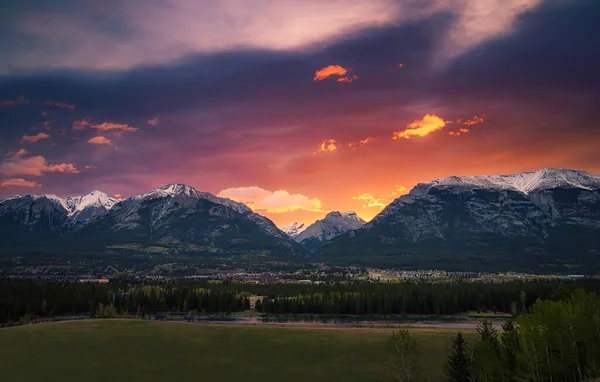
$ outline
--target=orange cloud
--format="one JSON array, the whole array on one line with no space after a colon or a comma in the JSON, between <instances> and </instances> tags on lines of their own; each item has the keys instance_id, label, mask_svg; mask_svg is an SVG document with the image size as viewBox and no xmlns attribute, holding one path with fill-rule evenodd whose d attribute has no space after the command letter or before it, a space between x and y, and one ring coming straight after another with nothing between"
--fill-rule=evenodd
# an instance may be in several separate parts
<instances>
[{"instance_id":1,"label":"orange cloud","mask_svg":"<svg viewBox=\"0 0 600 382\"><path fill-rule=\"evenodd\" d=\"M472 125L478 124L484 122L484 119L485 115L481 115L483 116L475 116L471 119L464 120L462 119L458 119L457 122L458 123L471 126Z\"/></svg>"},{"instance_id":2,"label":"orange cloud","mask_svg":"<svg viewBox=\"0 0 600 382\"><path fill-rule=\"evenodd\" d=\"M343 83L351 83L355 80L358 79L358 76L354 75L353 76L349 76L341 77L336 80L336 82Z\"/></svg>"},{"instance_id":3,"label":"orange cloud","mask_svg":"<svg viewBox=\"0 0 600 382\"><path fill-rule=\"evenodd\" d=\"M0 183L0 188L11 187L16 187L31 188L40 187L41 185L36 182L28 181L22 178L11 178L13 179L8 179L1 182Z\"/></svg>"},{"instance_id":4,"label":"orange cloud","mask_svg":"<svg viewBox=\"0 0 600 382\"><path fill-rule=\"evenodd\" d=\"M79 172L74 164L63 163L57 164L49 164L43 156L25 157L27 153L24 149L19 151L7 157L4 162L0 163L0 173L10 177L18 175L39 176L43 175L45 173L55 172L64 173L79 173Z\"/></svg>"},{"instance_id":5,"label":"orange cloud","mask_svg":"<svg viewBox=\"0 0 600 382\"><path fill-rule=\"evenodd\" d=\"M465 134L469 132L469 129L465 128L460 128L459 131L455 132L449 132L449 135L452 136L460 136L461 134Z\"/></svg>"},{"instance_id":6,"label":"orange cloud","mask_svg":"<svg viewBox=\"0 0 600 382\"><path fill-rule=\"evenodd\" d=\"M347 74L349 70L339 65L330 65L316 71L314 76L313 81L321 81L333 75L338 76L343 76Z\"/></svg>"},{"instance_id":7,"label":"orange cloud","mask_svg":"<svg viewBox=\"0 0 600 382\"><path fill-rule=\"evenodd\" d=\"M22 104L28 104L29 102L29 100L25 99L23 95L21 95L16 99L14 100L0 101L0 107L11 106Z\"/></svg>"},{"instance_id":8,"label":"orange cloud","mask_svg":"<svg viewBox=\"0 0 600 382\"><path fill-rule=\"evenodd\" d=\"M370 137L368 137L364 139L359 141L358 143L353 142L348 144L348 147L351 148L356 148L357 146L358 145L363 146L368 144L374 140L374 138Z\"/></svg>"},{"instance_id":9,"label":"orange cloud","mask_svg":"<svg viewBox=\"0 0 600 382\"><path fill-rule=\"evenodd\" d=\"M127 124L122 124L110 122L102 122L104 123L94 125L90 125L91 128L101 131L105 131L116 130L120 132L134 132L138 130L138 128L132 127Z\"/></svg>"},{"instance_id":10,"label":"orange cloud","mask_svg":"<svg viewBox=\"0 0 600 382\"><path fill-rule=\"evenodd\" d=\"M361 208L371 208L376 207L382 209L390 203L399 196L407 193L407 188L401 185L395 185L395 189L391 193L383 195L376 197L369 193L361 193L356 196L352 197L353 200L358 200L364 202Z\"/></svg>"},{"instance_id":11,"label":"orange cloud","mask_svg":"<svg viewBox=\"0 0 600 382\"><path fill-rule=\"evenodd\" d=\"M21 143L25 143L29 142L32 143L37 142L44 139L47 139L51 136L45 133L38 133L40 134L32 135L24 135L21 139Z\"/></svg>"},{"instance_id":12,"label":"orange cloud","mask_svg":"<svg viewBox=\"0 0 600 382\"><path fill-rule=\"evenodd\" d=\"M428 135L445 127L447 123L441 118L435 115L431 114L426 114L421 120L417 120L407 125L407 129L402 131L398 131L393 133L393 139L397 140L400 139L410 139L413 137L423 137Z\"/></svg>"},{"instance_id":13,"label":"orange cloud","mask_svg":"<svg viewBox=\"0 0 600 382\"><path fill-rule=\"evenodd\" d=\"M403 63L398 63L397 66L398 68L402 68L406 65Z\"/></svg>"},{"instance_id":14,"label":"orange cloud","mask_svg":"<svg viewBox=\"0 0 600 382\"><path fill-rule=\"evenodd\" d=\"M119 193L115 194L114 195L113 197L119 201L122 201L124 199L121 194L117 194Z\"/></svg>"},{"instance_id":15,"label":"orange cloud","mask_svg":"<svg viewBox=\"0 0 600 382\"><path fill-rule=\"evenodd\" d=\"M90 126L90 120L88 119L82 119L73 122L72 126L74 130L84 130L88 127Z\"/></svg>"},{"instance_id":16,"label":"orange cloud","mask_svg":"<svg viewBox=\"0 0 600 382\"><path fill-rule=\"evenodd\" d=\"M97 169L97 167L95 166L89 165L85 165L84 169L85 168L87 170Z\"/></svg>"},{"instance_id":17,"label":"orange cloud","mask_svg":"<svg viewBox=\"0 0 600 382\"><path fill-rule=\"evenodd\" d=\"M327 212L322 210L322 205L320 200L316 198L311 198L302 194L292 194L284 190L270 191L254 186L246 187L230 188L220 191L217 196L240 202L245 204L253 210L258 210L273 213L280 213L301 210L320 212Z\"/></svg>"},{"instance_id":18,"label":"orange cloud","mask_svg":"<svg viewBox=\"0 0 600 382\"><path fill-rule=\"evenodd\" d=\"M155 118L148 120L147 123L152 126L155 127L159 125L160 121L158 117L155 117Z\"/></svg>"},{"instance_id":19,"label":"orange cloud","mask_svg":"<svg viewBox=\"0 0 600 382\"><path fill-rule=\"evenodd\" d=\"M65 108L71 111L75 110L75 106L67 103L55 101L48 100L41 103L47 106L56 107Z\"/></svg>"},{"instance_id":20,"label":"orange cloud","mask_svg":"<svg viewBox=\"0 0 600 382\"><path fill-rule=\"evenodd\" d=\"M324 140L319 147L317 151L320 152L333 152L337 151L336 142L334 139L327 139L329 140Z\"/></svg>"},{"instance_id":21,"label":"orange cloud","mask_svg":"<svg viewBox=\"0 0 600 382\"><path fill-rule=\"evenodd\" d=\"M110 145L112 144L111 140L105 137L101 136L95 136L97 137L90 138L88 141L89 144L100 145Z\"/></svg>"}]
</instances>

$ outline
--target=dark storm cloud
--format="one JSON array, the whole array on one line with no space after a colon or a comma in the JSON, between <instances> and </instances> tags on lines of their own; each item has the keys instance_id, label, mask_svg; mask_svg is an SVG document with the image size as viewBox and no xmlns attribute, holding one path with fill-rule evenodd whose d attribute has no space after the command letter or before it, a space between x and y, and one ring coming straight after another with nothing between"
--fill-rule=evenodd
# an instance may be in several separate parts
<instances>
[{"instance_id":1,"label":"dark storm cloud","mask_svg":"<svg viewBox=\"0 0 600 382\"><path fill-rule=\"evenodd\" d=\"M598 97L600 93L600 53L600 2L593 0L580 0L575 2L555 1L547 1L534 12L522 14L516 24L515 33L509 36L489 42L473 49L451 63L441 75L438 80L445 93L450 93L454 96L469 98L476 96L518 98L552 98L552 93L568 92Z\"/></svg>"}]
</instances>

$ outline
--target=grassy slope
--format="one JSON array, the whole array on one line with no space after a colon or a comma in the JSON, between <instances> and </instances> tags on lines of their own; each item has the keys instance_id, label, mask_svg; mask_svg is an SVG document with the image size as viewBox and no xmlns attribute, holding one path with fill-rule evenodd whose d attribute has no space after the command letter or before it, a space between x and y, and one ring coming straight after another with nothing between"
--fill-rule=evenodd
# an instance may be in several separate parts
<instances>
[{"instance_id":1,"label":"grassy slope","mask_svg":"<svg viewBox=\"0 0 600 382\"><path fill-rule=\"evenodd\" d=\"M0 329L0 381L24 381L55 380L63 382L78 381L139 381L196 381L200 380L223 381L259 380L266 381L394 381L393 352L389 345L390 329L338 329L242 326L212 326L180 323L108 320L39 325ZM428 371L431 380L441 380L443 367L454 333L446 331L430 332L416 329L414 333L419 343L424 369Z\"/></svg>"}]
</instances>

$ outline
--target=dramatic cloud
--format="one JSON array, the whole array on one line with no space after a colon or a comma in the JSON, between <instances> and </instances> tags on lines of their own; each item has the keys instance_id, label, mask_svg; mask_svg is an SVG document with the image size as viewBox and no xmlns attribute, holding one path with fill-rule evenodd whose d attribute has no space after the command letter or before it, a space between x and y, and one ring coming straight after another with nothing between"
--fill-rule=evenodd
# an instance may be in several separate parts
<instances>
[{"instance_id":1,"label":"dramatic cloud","mask_svg":"<svg viewBox=\"0 0 600 382\"><path fill-rule=\"evenodd\" d=\"M10 187L14 187L29 188L42 187L40 186L42 185L32 181L28 181L22 178L13 178L11 179L7 179L3 181L0 182L0 188Z\"/></svg>"},{"instance_id":2,"label":"dramatic cloud","mask_svg":"<svg viewBox=\"0 0 600 382\"><path fill-rule=\"evenodd\" d=\"M91 138L87 141L89 144L98 145L110 145L112 144L111 140L105 137L101 136L98 136Z\"/></svg>"},{"instance_id":3,"label":"dramatic cloud","mask_svg":"<svg viewBox=\"0 0 600 382\"><path fill-rule=\"evenodd\" d=\"M61 6L34 8L25 5L8 8L6 14L11 32L28 43L11 45L0 60L0 72L10 72L12 68L92 68L98 70L119 70L147 64L165 64L193 54L206 54L230 51L237 48L273 51L293 51L333 41L349 31L356 32L371 28L393 24L403 12L402 6L393 0L333 0L329 1L313 0L231 0L214 2L181 0L163 1L123 0L110 5L102 3L81 5L80 1L64 0Z\"/></svg>"},{"instance_id":4,"label":"dramatic cloud","mask_svg":"<svg viewBox=\"0 0 600 382\"><path fill-rule=\"evenodd\" d=\"M382 209L385 207L395 199L400 196L407 193L407 188L401 185L396 185L394 191L388 194L380 195L376 197L369 193L361 193L351 198L355 200L363 201L362 208L371 208L376 207Z\"/></svg>"},{"instance_id":5,"label":"dramatic cloud","mask_svg":"<svg viewBox=\"0 0 600 382\"><path fill-rule=\"evenodd\" d=\"M84 130L88 127L90 126L90 120L88 119L80 119L82 120L77 120L72 123L72 128L75 130Z\"/></svg>"},{"instance_id":6,"label":"dramatic cloud","mask_svg":"<svg viewBox=\"0 0 600 382\"><path fill-rule=\"evenodd\" d=\"M150 125L154 127L158 126L160 122L159 118L157 117L154 118L147 121L149 125Z\"/></svg>"},{"instance_id":7,"label":"dramatic cloud","mask_svg":"<svg viewBox=\"0 0 600 382\"><path fill-rule=\"evenodd\" d=\"M9 155L0 165L0 173L10 177L18 175L41 176L45 173L57 172L64 173L79 173L74 164L60 163L62 164L49 164L43 156L25 157L26 152L20 151L12 155Z\"/></svg>"},{"instance_id":8,"label":"dramatic cloud","mask_svg":"<svg viewBox=\"0 0 600 382\"><path fill-rule=\"evenodd\" d=\"M320 145L317 151L318 152L333 152L337 151L336 142L334 139L327 139L329 140L324 140Z\"/></svg>"},{"instance_id":9,"label":"dramatic cloud","mask_svg":"<svg viewBox=\"0 0 600 382\"><path fill-rule=\"evenodd\" d=\"M339 65L330 65L316 71L314 76L313 81L321 81L333 75L336 76L344 76L348 73L348 69L346 69Z\"/></svg>"},{"instance_id":10,"label":"dramatic cloud","mask_svg":"<svg viewBox=\"0 0 600 382\"><path fill-rule=\"evenodd\" d=\"M384 0L301 0L252 0L231 0L214 3L202 1L175 0L169 1L119 1L110 5L80 6L80 2L73 0L63 0L60 7L35 8L27 7L27 3L6 9L7 32L16 37L14 44L8 44L0 61L0 72L54 68L118 70L151 64L166 64L194 54L206 54L230 51L237 48L277 51L295 51L329 43L351 31L357 33L375 27L409 24L444 13L452 15L454 19L440 44L434 62L443 63L486 41L510 33L519 16L537 6L542 0L432 0L410 1ZM97 14L104 15L99 21Z\"/></svg>"},{"instance_id":11,"label":"dramatic cloud","mask_svg":"<svg viewBox=\"0 0 600 382\"><path fill-rule=\"evenodd\" d=\"M508 34L512 31L513 25L520 15L532 9L540 4L542 0L467 0L462 2L462 6L457 4L457 0L445 2L450 6L454 5L461 8L450 9L459 16L440 45L440 51L436 58L438 63L443 63L460 55L473 47L493 38Z\"/></svg>"},{"instance_id":12,"label":"dramatic cloud","mask_svg":"<svg viewBox=\"0 0 600 382\"><path fill-rule=\"evenodd\" d=\"M464 119L459 119L458 118L457 123L465 125L469 125L469 126L478 124L484 122L484 118L485 116L481 115L483 116L475 116L471 119L463 120Z\"/></svg>"},{"instance_id":13,"label":"dramatic cloud","mask_svg":"<svg viewBox=\"0 0 600 382\"><path fill-rule=\"evenodd\" d=\"M249 187L229 188L221 191L217 196L234 200L245 204L253 210L263 211L271 213L281 213L299 210L323 212L320 199L315 198L310 198L302 194L291 194L287 191L283 190L278 190L273 192L254 186Z\"/></svg>"},{"instance_id":14,"label":"dramatic cloud","mask_svg":"<svg viewBox=\"0 0 600 382\"><path fill-rule=\"evenodd\" d=\"M117 194L119 193L113 195L113 197L119 201L125 200L124 199L121 194Z\"/></svg>"},{"instance_id":15,"label":"dramatic cloud","mask_svg":"<svg viewBox=\"0 0 600 382\"><path fill-rule=\"evenodd\" d=\"M394 140L403 139L410 139L413 137L423 137L428 135L443 128L448 123L441 118L435 115L430 114L426 114L421 120L417 120L407 125L407 129L400 131L394 132L393 137Z\"/></svg>"},{"instance_id":16,"label":"dramatic cloud","mask_svg":"<svg viewBox=\"0 0 600 382\"><path fill-rule=\"evenodd\" d=\"M14 100L0 100L0 107L12 106L17 105L24 104L28 104L29 102L29 100L25 99L24 96L21 95L21 96Z\"/></svg>"},{"instance_id":17,"label":"dramatic cloud","mask_svg":"<svg viewBox=\"0 0 600 382\"><path fill-rule=\"evenodd\" d=\"M65 108L71 111L75 110L75 106L67 103L55 101L47 100L48 101L43 101L42 104L48 106L52 107Z\"/></svg>"},{"instance_id":18,"label":"dramatic cloud","mask_svg":"<svg viewBox=\"0 0 600 382\"><path fill-rule=\"evenodd\" d=\"M94 125L90 125L89 127L100 131L105 131L116 130L120 132L134 132L138 130L138 128L132 127L127 124L122 124L111 122L102 122L104 123Z\"/></svg>"},{"instance_id":19,"label":"dramatic cloud","mask_svg":"<svg viewBox=\"0 0 600 382\"><path fill-rule=\"evenodd\" d=\"M32 143L37 142L44 139L47 139L51 136L45 133L38 133L40 134L32 135L24 135L21 139L21 143Z\"/></svg>"}]
</instances>

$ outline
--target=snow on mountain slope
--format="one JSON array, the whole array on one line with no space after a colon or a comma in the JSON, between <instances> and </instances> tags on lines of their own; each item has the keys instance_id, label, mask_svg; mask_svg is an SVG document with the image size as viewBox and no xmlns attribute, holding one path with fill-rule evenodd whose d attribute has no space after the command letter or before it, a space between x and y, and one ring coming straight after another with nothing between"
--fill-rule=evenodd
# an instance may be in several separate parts
<instances>
[{"instance_id":1,"label":"snow on mountain slope","mask_svg":"<svg viewBox=\"0 0 600 382\"><path fill-rule=\"evenodd\" d=\"M596 174L577 170L545 168L537 171L506 175L490 175L466 177L455 176L437 179L432 181L418 184L407 194L400 197L388 205L371 223L383 218L395 212L399 206L409 204L431 195L440 190L444 190L456 194L465 193L469 194L477 190L488 191L514 192L521 194L523 198L531 201L546 209L552 209L551 200L543 196L544 191L555 189L578 189L590 191L600 190L600 174Z\"/></svg>"},{"instance_id":2,"label":"snow on mountain slope","mask_svg":"<svg viewBox=\"0 0 600 382\"><path fill-rule=\"evenodd\" d=\"M61 244L84 249L92 245L96 248L113 244L131 243L142 247L153 243L179 249L229 251L267 251L274 254L305 253L302 248L267 218L255 213L246 205L180 184L170 184L120 202L97 190L85 196L61 198L54 195L24 196L10 198L0 201L0 243L24 243L35 247L36 241L29 242L29 236L35 235L58 240L57 232L70 238Z\"/></svg>"},{"instance_id":3,"label":"snow on mountain slope","mask_svg":"<svg viewBox=\"0 0 600 382\"><path fill-rule=\"evenodd\" d=\"M44 229L49 231L67 229L71 223L76 223L80 224L103 214L114 206L118 200L109 197L105 194L99 191L95 191L87 195L74 197L61 198L53 194L37 195L16 195L0 202L0 215L7 214L16 214L19 224L27 225L32 227L40 224L39 219L43 220ZM54 227L50 227L51 224L60 226ZM48 220L48 216L52 216L52 220Z\"/></svg>"},{"instance_id":4,"label":"snow on mountain slope","mask_svg":"<svg viewBox=\"0 0 600 382\"><path fill-rule=\"evenodd\" d=\"M535 172L527 172L518 174L504 175L490 175L466 177L460 177L454 176L435 180L423 185L436 186L460 187L484 189L498 189L515 190L527 194L535 190L565 187L578 188L590 190L600 188L600 175L582 171L563 169L556 169L546 168Z\"/></svg>"},{"instance_id":5,"label":"snow on mountain slope","mask_svg":"<svg viewBox=\"0 0 600 382\"><path fill-rule=\"evenodd\" d=\"M535 254L572 256L583 259L593 258L600 250L600 175L581 171L558 169L544 169L539 171L512 175L498 175L467 177L449 177L418 184L408 194L401 196L388 205L383 211L361 229L337 239L325 249L328 254L344 253L357 255L368 254L399 254L411 251L422 253L443 252L448 255L461 253L471 255L495 252L509 257L523 255L531 256Z\"/></svg>"},{"instance_id":6,"label":"snow on mountain slope","mask_svg":"<svg viewBox=\"0 0 600 382\"><path fill-rule=\"evenodd\" d=\"M299 234L305 230L305 229L309 226L304 223L298 222L293 222L293 223L286 225L280 227L280 229L288 235L288 236L293 237Z\"/></svg>"},{"instance_id":7,"label":"snow on mountain slope","mask_svg":"<svg viewBox=\"0 0 600 382\"><path fill-rule=\"evenodd\" d=\"M97 217L105 213L114 207L119 201L111 197L104 193L96 190L84 196L68 197L64 200L69 209L69 214L75 221L80 222L86 221Z\"/></svg>"},{"instance_id":8,"label":"snow on mountain slope","mask_svg":"<svg viewBox=\"0 0 600 382\"><path fill-rule=\"evenodd\" d=\"M49 237L53 235L60 234L68 227L70 220L69 213L63 200L53 195L40 195L38 196L26 195L5 199L0 202L0 243L31 242L33 238Z\"/></svg>"},{"instance_id":9,"label":"snow on mountain slope","mask_svg":"<svg viewBox=\"0 0 600 382\"><path fill-rule=\"evenodd\" d=\"M144 194L127 199L117 204L107 213L75 233L75 241L84 246L89 237L98 245L119 245L127 243L140 248L151 244L183 251L268 251L274 254L290 254L303 252L302 248L283 232L268 219L255 213L245 205L179 184L169 184Z\"/></svg>"},{"instance_id":10,"label":"snow on mountain slope","mask_svg":"<svg viewBox=\"0 0 600 382\"><path fill-rule=\"evenodd\" d=\"M357 229L363 226L366 222L359 217L355 212L350 211L341 213L336 211L328 213L324 219L318 220L309 226L297 235L293 237L294 240L307 246L312 249L314 249L324 242L328 241L339 235L343 234L351 230Z\"/></svg>"},{"instance_id":11,"label":"snow on mountain slope","mask_svg":"<svg viewBox=\"0 0 600 382\"><path fill-rule=\"evenodd\" d=\"M64 200L69 207L73 214L74 213L84 210L89 207L103 207L109 211L118 201L117 199L110 197L106 194L102 192L96 190L84 196L68 197Z\"/></svg>"},{"instance_id":12,"label":"snow on mountain slope","mask_svg":"<svg viewBox=\"0 0 600 382\"><path fill-rule=\"evenodd\" d=\"M252 211L249 207L242 203L237 202L227 198L218 197L210 193L199 191L192 187L182 184L168 184L144 194L130 198L124 201L126 204L142 200L151 200L157 198L172 198L176 196L185 196L194 199L202 199L228 207L241 214L244 215L257 224L266 232L270 235L282 239L287 239L287 235L282 231L269 219ZM160 214L156 216L160 219Z\"/></svg>"}]
</instances>

